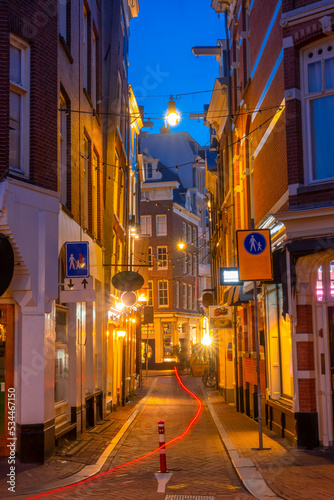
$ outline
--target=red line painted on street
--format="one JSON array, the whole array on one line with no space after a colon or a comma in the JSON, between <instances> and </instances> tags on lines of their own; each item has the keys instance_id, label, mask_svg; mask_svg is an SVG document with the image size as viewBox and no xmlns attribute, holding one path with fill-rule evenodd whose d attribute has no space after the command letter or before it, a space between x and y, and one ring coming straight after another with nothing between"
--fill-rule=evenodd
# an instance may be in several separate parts
<instances>
[{"instance_id":1,"label":"red line painted on street","mask_svg":"<svg viewBox=\"0 0 334 500\"><path fill-rule=\"evenodd\" d=\"M188 393L197 403L197 409L196 413L184 431L179 435L168 441L163 445L148 453L133 460L112 468L104 472L66 486L61 487L47 492L42 493L32 497L27 498L26 500L31 500L67 489L87 482L100 477L104 476L106 474L119 469L123 467L137 462L151 456L156 453L162 448L167 446L177 441L182 439L189 433L191 429L197 422L200 416L203 409L203 404L199 398L191 391L184 385L177 371L177 367L174 367L174 371L178 382L184 391Z\"/></svg>"}]
</instances>

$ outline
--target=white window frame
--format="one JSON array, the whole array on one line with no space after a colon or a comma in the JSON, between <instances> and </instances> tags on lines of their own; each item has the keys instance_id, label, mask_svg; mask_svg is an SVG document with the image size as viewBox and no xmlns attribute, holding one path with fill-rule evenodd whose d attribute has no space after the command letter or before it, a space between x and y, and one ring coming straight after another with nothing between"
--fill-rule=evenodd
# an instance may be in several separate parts
<instances>
[{"instance_id":1,"label":"white window frame","mask_svg":"<svg viewBox=\"0 0 334 500\"><path fill-rule=\"evenodd\" d=\"M160 215L156 215L156 236L167 236L167 218L166 214L158 214Z\"/></svg>"},{"instance_id":2,"label":"white window frame","mask_svg":"<svg viewBox=\"0 0 334 500\"><path fill-rule=\"evenodd\" d=\"M303 123L304 125L303 129L304 159L306 183L309 184L321 183L334 180L334 173L332 177L313 179L313 154L312 150L311 109L310 103L315 99L332 95L334 95L334 88L326 90L324 87L324 74L323 69L326 52L324 49L331 45L333 48L328 58L334 57L334 37L327 37L319 42L307 47L302 51L300 60L301 64L301 88L303 89L302 102ZM308 62L317 62L322 60L322 91L308 93ZM311 52L316 53L321 47L323 51L322 55L315 54L311 61L308 56Z\"/></svg>"},{"instance_id":3,"label":"white window frame","mask_svg":"<svg viewBox=\"0 0 334 500\"><path fill-rule=\"evenodd\" d=\"M148 249L148 263L149 267L148 268L149 270L153 269L153 250L152 246L149 246Z\"/></svg>"},{"instance_id":4,"label":"white window frame","mask_svg":"<svg viewBox=\"0 0 334 500\"><path fill-rule=\"evenodd\" d=\"M168 298L168 280L158 280L158 307L168 307L169 303Z\"/></svg>"},{"instance_id":5,"label":"white window frame","mask_svg":"<svg viewBox=\"0 0 334 500\"><path fill-rule=\"evenodd\" d=\"M151 215L141 215L140 218L140 223L141 235L145 235L152 236L152 219ZM145 227L145 232L144 230Z\"/></svg>"},{"instance_id":6,"label":"white window frame","mask_svg":"<svg viewBox=\"0 0 334 500\"><path fill-rule=\"evenodd\" d=\"M157 270L164 270L168 269L168 257L167 246L157 246L156 261L157 266ZM162 264L164 265L160 265L160 261Z\"/></svg>"},{"instance_id":7,"label":"white window frame","mask_svg":"<svg viewBox=\"0 0 334 500\"><path fill-rule=\"evenodd\" d=\"M10 44L21 51L20 58L21 70L21 82L16 82L10 79L10 90L20 96L20 147L18 168L9 165L10 170L12 170L29 178L30 142L30 46L24 41L18 37L10 33Z\"/></svg>"}]
</instances>

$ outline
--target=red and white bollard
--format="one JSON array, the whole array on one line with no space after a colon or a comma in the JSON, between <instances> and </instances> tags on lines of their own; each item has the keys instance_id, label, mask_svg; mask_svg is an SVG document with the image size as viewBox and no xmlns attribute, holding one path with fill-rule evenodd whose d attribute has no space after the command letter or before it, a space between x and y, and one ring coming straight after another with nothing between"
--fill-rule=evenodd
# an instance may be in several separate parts
<instances>
[{"instance_id":1,"label":"red and white bollard","mask_svg":"<svg viewBox=\"0 0 334 500\"><path fill-rule=\"evenodd\" d=\"M160 471L161 473L165 473L167 472L166 463L166 459L165 438L165 428L164 421L159 419L158 424L159 439L160 457Z\"/></svg>"}]
</instances>

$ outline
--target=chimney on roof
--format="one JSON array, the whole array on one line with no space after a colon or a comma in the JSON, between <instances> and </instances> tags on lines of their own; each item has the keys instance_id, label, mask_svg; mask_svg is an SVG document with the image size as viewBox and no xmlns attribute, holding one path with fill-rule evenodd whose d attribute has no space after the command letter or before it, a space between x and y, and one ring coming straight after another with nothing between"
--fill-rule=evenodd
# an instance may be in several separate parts
<instances>
[{"instance_id":1,"label":"chimney on roof","mask_svg":"<svg viewBox=\"0 0 334 500\"><path fill-rule=\"evenodd\" d=\"M171 131L170 127L165 125L166 126L164 126L160 128L160 132L161 134L166 133L170 133Z\"/></svg>"}]
</instances>

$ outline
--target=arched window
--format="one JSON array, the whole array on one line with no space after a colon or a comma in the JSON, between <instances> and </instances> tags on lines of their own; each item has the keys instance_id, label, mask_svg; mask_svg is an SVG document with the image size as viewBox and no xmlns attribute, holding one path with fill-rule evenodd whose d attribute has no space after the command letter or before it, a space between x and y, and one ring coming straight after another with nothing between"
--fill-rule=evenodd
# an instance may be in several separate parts
<instances>
[{"instance_id":1,"label":"arched window","mask_svg":"<svg viewBox=\"0 0 334 500\"><path fill-rule=\"evenodd\" d=\"M331 261L324 263L318 267L317 271L316 282L315 289L316 287L316 299L318 302L327 301L334 301L334 260Z\"/></svg>"}]
</instances>

